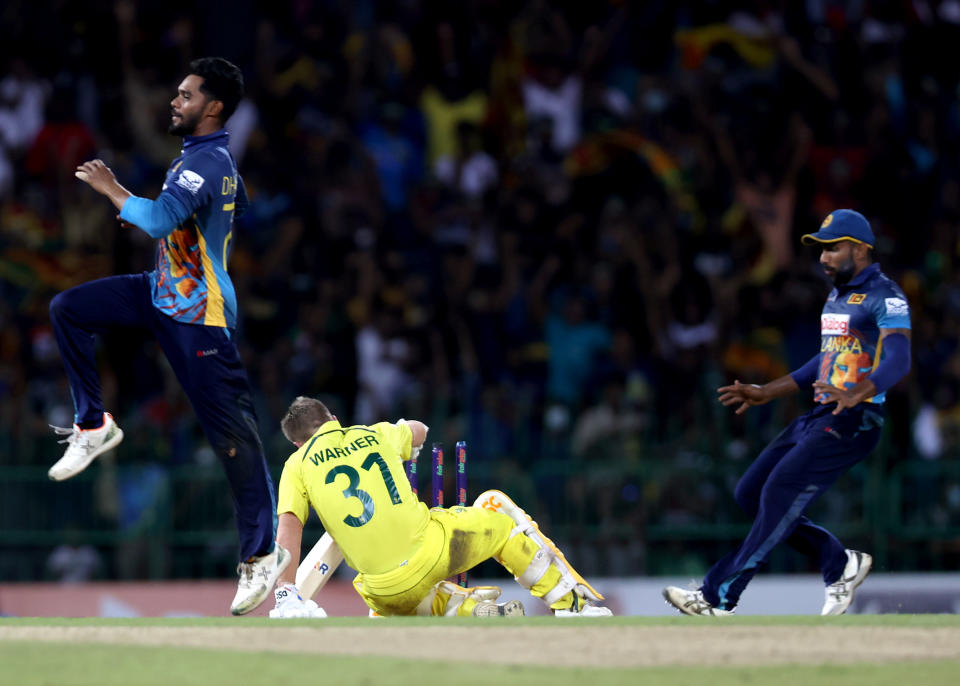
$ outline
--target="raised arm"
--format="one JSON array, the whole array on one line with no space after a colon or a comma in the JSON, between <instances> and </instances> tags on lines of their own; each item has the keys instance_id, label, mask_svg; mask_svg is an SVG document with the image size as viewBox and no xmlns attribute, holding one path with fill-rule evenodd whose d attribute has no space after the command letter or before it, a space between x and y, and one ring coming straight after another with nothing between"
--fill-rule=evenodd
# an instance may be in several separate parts
<instances>
[{"instance_id":1,"label":"raised arm","mask_svg":"<svg viewBox=\"0 0 960 686\"><path fill-rule=\"evenodd\" d=\"M784 34L777 39L777 46L781 55L787 63L803 76L829 100L835 102L839 99L840 91L835 81L831 75L808 60L804 56L800 44L796 39Z\"/></svg>"},{"instance_id":2,"label":"raised arm","mask_svg":"<svg viewBox=\"0 0 960 686\"><path fill-rule=\"evenodd\" d=\"M190 208L186 207L172 194L163 191L156 201L136 196L118 182L111 169L98 158L84 163L77 168L75 176L109 199L120 212L119 217L125 223L136 226L154 238L160 238L170 233L190 215Z\"/></svg>"}]
</instances>

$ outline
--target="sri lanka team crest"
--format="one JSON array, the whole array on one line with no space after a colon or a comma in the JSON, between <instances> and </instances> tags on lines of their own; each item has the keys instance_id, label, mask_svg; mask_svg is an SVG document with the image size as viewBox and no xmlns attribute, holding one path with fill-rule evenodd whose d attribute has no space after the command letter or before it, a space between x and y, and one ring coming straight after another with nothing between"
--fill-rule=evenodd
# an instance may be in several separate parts
<instances>
[{"instance_id":1,"label":"sri lanka team crest","mask_svg":"<svg viewBox=\"0 0 960 686\"><path fill-rule=\"evenodd\" d=\"M831 214L827 215L825 219L823 221L820 228L825 228L829 226L832 222L833 218L832 212Z\"/></svg>"},{"instance_id":2,"label":"sri lanka team crest","mask_svg":"<svg viewBox=\"0 0 960 686\"><path fill-rule=\"evenodd\" d=\"M866 297L866 293L851 293L848 298L846 302L847 304L860 305L865 301Z\"/></svg>"}]
</instances>

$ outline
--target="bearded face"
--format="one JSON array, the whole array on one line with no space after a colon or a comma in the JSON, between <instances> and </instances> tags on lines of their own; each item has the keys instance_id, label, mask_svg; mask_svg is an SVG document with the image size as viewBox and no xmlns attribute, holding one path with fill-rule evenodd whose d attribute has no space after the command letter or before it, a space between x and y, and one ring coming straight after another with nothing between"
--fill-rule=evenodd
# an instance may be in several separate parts
<instances>
[{"instance_id":1,"label":"bearded face","mask_svg":"<svg viewBox=\"0 0 960 686\"><path fill-rule=\"evenodd\" d=\"M844 285L852 279L856 271L856 266L853 254L853 245L845 240L838 243L824 245L820 261L824 271L836 287Z\"/></svg>"},{"instance_id":2,"label":"bearded face","mask_svg":"<svg viewBox=\"0 0 960 686\"><path fill-rule=\"evenodd\" d=\"M178 95L170 102L171 112L171 121L167 131L173 135L182 136L193 135L202 120L209 102L206 94L201 91L204 78L191 74L186 77L178 87Z\"/></svg>"}]
</instances>

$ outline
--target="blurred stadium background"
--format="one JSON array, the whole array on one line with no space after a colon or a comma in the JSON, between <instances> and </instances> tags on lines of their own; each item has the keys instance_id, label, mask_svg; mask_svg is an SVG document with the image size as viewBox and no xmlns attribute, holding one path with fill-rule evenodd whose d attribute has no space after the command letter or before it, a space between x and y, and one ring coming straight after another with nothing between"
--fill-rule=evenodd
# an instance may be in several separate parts
<instances>
[{"instance_id":1,"label":"blurred stadium background","mask_svg":"<svg viewBox=\"0 0 960 686\"><path fill-rule=\"evenodd\" d=\"M119 334L105 338L102 353L105 400L128 436L119 449L72 482L51 484L44 473L61 452L46 424L69 425L73 408L46 311L52 295L83 280L152 268L153 240L118 228L109 204L72 177L77 163L100 156L135 193L155 196L179 141L165 134L169 100L192 57L221 54L244 68L249 94L230 123L231 144L254 205L237 224L231 270L241 309L239 340L256 391L261 433L276 473L290 450L277 429L284 408L296 394L320 396L347 422L417 417L432 426L431 439L470 445L470 491L502 487L535 516L587 576L699 575L747 529L730 494L738 476L761 446L811 401L802 396L735 417L716 402L714 389L727 380L764 381L798 367L818 346L818 314L828 287L811 252L797 241L835 207L856 207L873 222L881 265L908 293L914 312L914 371L889 396L886 436L877 452L829 492L813 513L852 546L871 551L881 571L954 570L960 566L960 271L960 60L960 1L754 2L431 0L51 2L8 0L0 15L0 581L230 578L237 550L228 489L185 398L154 343ZM770 562L773 572L810 572L801 557L779 550Z\"/></svg>"}]
</instances>

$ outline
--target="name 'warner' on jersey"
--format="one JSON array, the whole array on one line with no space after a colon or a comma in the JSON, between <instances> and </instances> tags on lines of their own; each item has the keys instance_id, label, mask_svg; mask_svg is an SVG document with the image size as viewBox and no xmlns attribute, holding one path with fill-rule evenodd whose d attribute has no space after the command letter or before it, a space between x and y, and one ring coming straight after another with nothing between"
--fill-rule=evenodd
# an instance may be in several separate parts
<instances>
[{"instance_id":1,"label":"name 'warner' on jersey","mask_svg":"<svg viewBox=\"0 0 960 686\"><path fill-rule=\"evenodd\" d=\"M150 274L154 305L168 316L185 323L234 328L236 324L236 295L226 267L230 253L234 212L239 217L248 205L246 193L232 156L227 149L228 132L221 130L205 136L185 136L181 156L173 161L167 173L160 200L165 194L178 205L175 214L180 220L172 231L162 236L157 249L155 270Z\"/></svg>"},{"instance_id":2,"label":"name 'warner' on jersey","mask_svg":"<svg viewBox=\"0 0 960 686\"><path fill-rule=\"evenodd\" d=\"M870 374L879 364L883 356L882 346L879 342L880 329L911 329L908 301L899 286L881 272L878 264L873 264L863 270L847 284L833 289L829 295L821 314L821 344L818 380L840 388L852 388ZM886 392L874 396L868 402L883 403Z\"/></svg>"}]
</instances>

